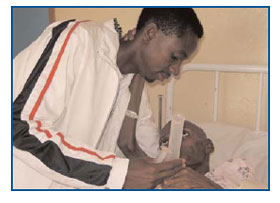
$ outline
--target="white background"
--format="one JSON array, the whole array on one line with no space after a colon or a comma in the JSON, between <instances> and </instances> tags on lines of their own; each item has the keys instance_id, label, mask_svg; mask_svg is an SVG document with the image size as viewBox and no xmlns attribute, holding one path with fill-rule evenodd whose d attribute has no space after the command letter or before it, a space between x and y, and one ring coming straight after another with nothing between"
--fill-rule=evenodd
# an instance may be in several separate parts
<instances>
[{"instance_id":1,"label":"white background","mask_svg":"<svg viewBox=\"0 0 280 203\"><path fill-rule=\"evenodd\" d=\"M279 81L280 71L279 60L280 56L279 51L279 43L280 9L278 0L203 0L141 0L136 1L128 0L124 1L120 0L102 0L95 1L93 0L5 0L1 2L1 42L0 47L1 53L0 78L1 124L0 142L1 156L0 166L1 170L0 183L1 202L18 202L22 203L43 202L74 202L78 203L87 202L131 202L135 203L150 202L155 202L159 203L164 202L176 203L183 202L237 202L243 202L247 201L251 203L256 202L279 202L280 196L279 162L280 136L280 129L278 129L280 118L278 121L280 104L279 97L280 93ZM147 191L143 192L137 191L110 191L112 192L104 191L36 191L26 191L22 192L16 191L11 191L11 6L99 6L105 6L204 6L271 6L270 11L270 26L271 30L270 39L270 54L270 91L270 127L271 131L270 136L271 142L270 146L271 168L270 174L271 178L271 191L224 191L220 192L216 191L167 191L163 192L159 191Z\"/></svg>"}]
</instances>

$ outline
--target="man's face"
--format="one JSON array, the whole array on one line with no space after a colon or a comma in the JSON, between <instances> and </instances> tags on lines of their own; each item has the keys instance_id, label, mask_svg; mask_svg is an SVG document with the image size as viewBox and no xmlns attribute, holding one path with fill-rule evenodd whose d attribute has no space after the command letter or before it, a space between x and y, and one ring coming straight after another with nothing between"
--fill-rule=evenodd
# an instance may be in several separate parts
<instances>
[{"instance_id":1,"label":"man's face","mask_svg":"<svg viewBox=\"0 0 280 203\"><path fill-rule=\"evenodd\" d=\"M190 31L186 32L185 35L179 38L175 35L166 36L158 29L154 34L152 38L148 43L143 45L140 52L140 56L141 60L139 68L140 75L145 78L148 82L152 82L156 80L162 81L168 78L171 74L178 75L180 71L180 67L183 60L187 59L195 50L198 42L198 38Z\"/></svg>"}]
</instances>

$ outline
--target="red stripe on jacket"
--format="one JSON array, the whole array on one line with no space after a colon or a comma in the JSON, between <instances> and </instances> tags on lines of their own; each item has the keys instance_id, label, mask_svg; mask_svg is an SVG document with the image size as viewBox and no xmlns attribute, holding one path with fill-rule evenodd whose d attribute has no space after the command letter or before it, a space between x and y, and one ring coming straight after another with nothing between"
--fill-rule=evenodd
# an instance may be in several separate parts
<instances>
[{"instance_id":1,"label":"red stripe on jacket","mask_svg":"<svg viewBox=\"0 0 280 203\"><path fill-rule=\"evenodd\" d=\"M83 22L88 22L86 21L80 21L75 23L75 25L71 28L66 37L57 57L51 71L43 88L41 91L39 96L30 114L29 115L29 121L33 121L36 114L45 94L49 87L52 81L58 67L61 59L71 35L78 25ZM64 136L60 131L56 135L60 137L62 144L68 148L69 149L75 151L80 151L89 154L98 158L102 160L108 159L115 158L115 155L109 155L105 157L101 157L100 155L95 152L85 148L81 147L76 147L72 145L65 141ZM49 130L45 130L41 128L43 126L42 125L41 121L36 120L37 126L37 131L45 133L48 138L52 138L52 136Z\"/></svg>"}]
</instances>

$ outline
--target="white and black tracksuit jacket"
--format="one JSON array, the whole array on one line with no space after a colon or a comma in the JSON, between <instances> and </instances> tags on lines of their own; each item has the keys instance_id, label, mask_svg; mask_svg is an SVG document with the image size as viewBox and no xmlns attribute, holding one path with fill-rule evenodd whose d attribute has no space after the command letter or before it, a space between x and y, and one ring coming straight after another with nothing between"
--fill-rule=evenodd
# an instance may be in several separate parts
<instances>
[{"instance_id":1,"label":"white and black tracksuit jacket","mask_svg":"<svg viewBox=\"0 0 280 203\"><path fill-rule=\"evenodd\" d=\"M114 20L102 24L98 24L88 21L77 21L71 20L52 24L28 47L17 56L13 62L13 188L39 189L50 188L122 188L127 171L129 160L125 158L116 157L115 151L100 149L99 145L102 138L119 90L119 78L117 73L116 56L119 46L118 33L114 30ZM137 125L137 139L140 145L149 156L155 157L159 154L158 134L152 120L152 116L147 97L143 95L139 114L140 118ZM112 143L107 144L111 146L116 146L116 139L112 139ZM110 132L113 136L117 137L119 132ZM130 95L126 95L129 101Z\"/></svg>"}]
</instances>

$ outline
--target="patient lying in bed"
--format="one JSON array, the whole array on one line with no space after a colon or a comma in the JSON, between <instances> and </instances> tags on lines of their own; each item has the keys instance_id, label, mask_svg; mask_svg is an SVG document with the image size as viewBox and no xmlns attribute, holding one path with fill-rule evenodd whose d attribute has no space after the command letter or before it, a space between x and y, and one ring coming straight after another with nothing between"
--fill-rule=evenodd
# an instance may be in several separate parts
<instances>
[{"instance_id":1,"label":"patient lying in bed","mask_svg":"<svg viewBox=\"0 0 280 203\"><path fill-rule=\"evenodd\" d=\"M171 189L228 189L241 188L244 183L256 183L256 181L253 168L248 165L244 159L231 159L209 172L209 159L210 155L214 150L214 146L212 141L208 139L204 131L199 127L189 121L185 121L184 125L184 129L180 153L180 157L185 158L188 167L172 177L167 179L160 185L156 188ZM162 128L160 143L163 145L167 145L170 131L170 123L168 123L163 130ZM250 188L263 188L258 184L251 184Z\"/></svg>"},{"instance_id":2,"label":"patient lying in bed","mask_svg":"<svg viewBox=\"0 0 280 203\"><path fill-rule=\"evenodd\" d=\"M180 152L180 157L186 159L187 166L194 170L200 174L204 175L205 173L209 171L209 157L210 153L214 151L214 146L212 140L207 138L207 137L204 131L199 127L192 123L188 121L184 121L184 127L182 140ZM168 146L169 135L171 123L169 122L162 130L161 132L160 145L164 146Z\"/></svg>"}]
</instances>

